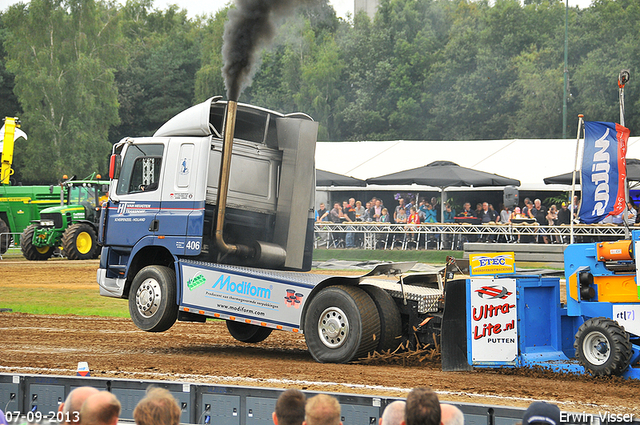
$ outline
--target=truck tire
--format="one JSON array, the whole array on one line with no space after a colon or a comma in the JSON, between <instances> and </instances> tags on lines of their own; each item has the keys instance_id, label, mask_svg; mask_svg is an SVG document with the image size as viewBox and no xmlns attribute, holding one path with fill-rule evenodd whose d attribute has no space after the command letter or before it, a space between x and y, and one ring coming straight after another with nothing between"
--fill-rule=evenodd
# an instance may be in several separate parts
<instances>
[{"instance_id":1,"label":"truck tire","mask_svg":"<svg viewBox=\"0 0 640 425\"><path fill-rule=\"evenodd\" d=\"M263 327L235 321L227 320L226 323L228 331L236 340L247 343L257 343L263 341L271 334L272 330L271 328Z\"/></svg>"},{"instance_id":2,"label":"truck tire","mask_svg":"<svg viewBox=\"0 0 640 425\"><path fill-rule=\"evenodd\" d=\"M576 357L581 365L592 374L597 376L620 375L628 367L632 353L632 348L629 335L617 322L605 317L597 317L585 321L576 332L574 346L576 353Z\"/></svg>"},{"instance_id":3,"label":"truck tire","mask_svg":"<svg viewBox=\"0 0 640 425\"><path fill-rule=\"evenodd\" d=\"M0 218L0 255L5 254L13 240L11 233L10 235L10 230L7 224Z\"/></svg>"},{"instance_id":4,"label":"truck tire","mask_svg":"<svg viewBox=\"0 0 640 425\"><path fill-rule=\"evenodd\" d=\"M38 261L43 261L49 259L52 255L54 251L54 247L48 246L38 247L32 244L36 225L32 224L25 229L21 235L20 240L20 245L23 255L27 260Z\"/></svg>"},{"instance_id":5,"label":"truck tire","mask_svg":"<svg viewBox=\"0 0 640 425\"><path fill-rule=\"evenodd\" d=\"M177 321L178 309L176 298L176 277L173 270L164 266L151 265L143 268L136 275L132 283L129 293L129 309L132 320L137 327L148 332L162 332L168 330Z\"/></svg>"},{"instance_id":6,"label":"truck tire","mask_svg":"<svg viewBox=\"0 0 640 425\"><path fill-rule=\"evenodd\" d=\"M399 308L389 293L379 287L370 285L362 285L361 287L371 297L375 304L380 318L380 335L376 349L380 353L390 350L395 350L402 342L402 322Z\"/></svg>"},{"instance_id":7,"label":"truck tire","mask_svg":"<svg viewBox=\"0 0 640 425\"><path fill-rule=\"evenodd\" d=\"M97 236L94 229L91 225L84 223L77 223L68 227L63 234L62 239L63 252L68 259L73 260L86 260L95 258L95 255L98 248L97 241Z\"/></svg>"},{"instance_id":8,"label":"truck tire","mask_svg":"<svg viewBox=\"0 0 640 425\"><path fill-rule=\"evenodd\" d=\"M304 321L304 332L307 345L312 356L316 361L324 363L345 363L368 354L376 349L380 335L380 318L375 304L369 295L363 290L357 287L340 285L321 289L309 302Z\"/></svg>"}]
</instances>

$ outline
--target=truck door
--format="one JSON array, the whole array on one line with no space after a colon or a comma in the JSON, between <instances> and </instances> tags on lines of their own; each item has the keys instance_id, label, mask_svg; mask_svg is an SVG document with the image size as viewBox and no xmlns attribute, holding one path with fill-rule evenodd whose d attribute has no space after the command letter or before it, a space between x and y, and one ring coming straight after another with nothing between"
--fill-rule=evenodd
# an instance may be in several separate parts
<instances>
[{"instance_id":1,"label":"truck door","mask_svg":"<svg viewBox=\"0 0 640 425\"><path fill-rule=\"evenodd\" d=\"M108 222L106 238L109 245L125 246L131 247L144 237L152 235L157 231L157 223L156 216L160 209L161 191L161 174L165 145L161 143L134 143L128 145L125 153L115 191L118 200L110 205L108 215Z\"/></svg>"},{"instance_id":2,"label":"truck door","mask_svg":"<svg viewBox=\"0 0 640 425\"><path fill-rule=\"evenodd\" d=\"M196 255L200 253L201 249L204 220L204 201L206 190L206 174L210 145L210 138L186 138L172 138L167 147L166 160L164 165L165 171L163 179L161 208L157 218L159 234L164 235L167 248L176 255Z\"/></svg>"}]
</instances>

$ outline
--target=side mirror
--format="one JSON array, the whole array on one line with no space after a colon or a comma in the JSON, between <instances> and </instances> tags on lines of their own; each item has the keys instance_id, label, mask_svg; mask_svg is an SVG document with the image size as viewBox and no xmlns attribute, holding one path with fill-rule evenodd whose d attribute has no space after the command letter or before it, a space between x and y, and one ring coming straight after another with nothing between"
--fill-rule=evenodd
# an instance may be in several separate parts
<instances>
[{"instance_id":1,"label":"side mirror","mask_svg":"<svg viewBox=\"0 0 640 425\"><path fill-rule=\"evenodd\" d=\"M110 156L109 171L109 177L110 179L114 179L119 177L121 157L117 154L113 154Z\"/></svg>"}]
</instances>

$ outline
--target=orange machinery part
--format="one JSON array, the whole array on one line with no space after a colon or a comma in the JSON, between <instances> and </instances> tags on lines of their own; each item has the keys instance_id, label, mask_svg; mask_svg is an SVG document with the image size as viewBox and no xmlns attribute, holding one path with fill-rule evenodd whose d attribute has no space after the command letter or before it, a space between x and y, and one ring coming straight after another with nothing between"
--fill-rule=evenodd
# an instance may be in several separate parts
<instances>
[{"instance_id":1,"label":"orange machinery part","mask_svg":"<svg viewBox=\"0 0 640 425\"><path fill-rule=\"evenodd\" d=\"M597 243L596 247L597 259L600 261L610 261L633 260L632 244L632 240L619 240L621 241L605 242L601 242Z\"/></svg>"}]
</instances>

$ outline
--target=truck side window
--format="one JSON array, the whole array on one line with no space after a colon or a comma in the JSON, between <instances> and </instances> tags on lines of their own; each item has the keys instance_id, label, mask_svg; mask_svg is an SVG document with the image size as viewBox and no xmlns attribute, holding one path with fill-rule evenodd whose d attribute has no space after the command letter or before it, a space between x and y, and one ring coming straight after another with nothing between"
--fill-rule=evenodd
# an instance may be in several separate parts
<instances>
[{"instance_id":1,"label":"truck side window","mask_svg":"<svg viewBox=\"0 0 640 425\"><path fill-rule=\"evenodd\" d=\"M158 188L164 144L143 144L141 145L132 145L128 147L123 161L117 188L116 193L120 195L124 194L155 190Z\"/></svg>"}]
</instances>

